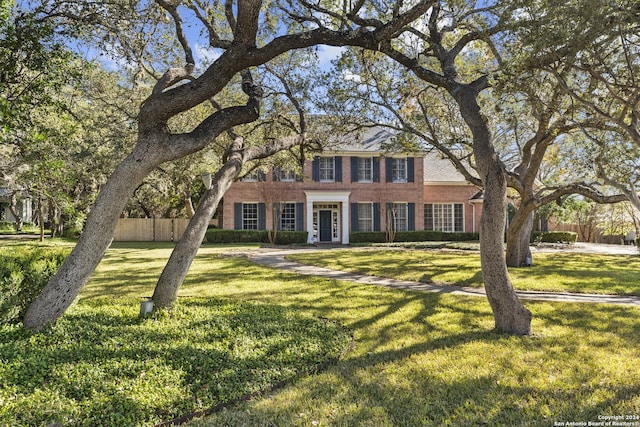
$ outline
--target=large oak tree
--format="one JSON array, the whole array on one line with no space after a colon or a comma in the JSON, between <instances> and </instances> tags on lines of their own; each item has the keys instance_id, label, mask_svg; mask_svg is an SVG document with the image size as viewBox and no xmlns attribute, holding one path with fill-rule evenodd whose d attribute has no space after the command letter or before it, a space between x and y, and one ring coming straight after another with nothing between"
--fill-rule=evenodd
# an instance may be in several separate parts
<instances>
[{"instance_id":1,"label":"large oak tree","mask_svg":"<svg viewBox=\"0 0 640 427\"><path fill-rule=\"evenodd\" d=\"M36 329L55 321L68 308L91 275L110 243L118 219L126 201L137 186L157 166L203 149L222 133L238 125L256 120L258 116L261 90L245 77L243 87L248 96L246 103L216 111L196 125L190 132L171 134L169 124L171 119L213 98L225 88L239 72L265 63L287 51L322 44L337 46L354 45L374 49L395 37L406 25L426 13L434 1L417 1L410 7L399 2L392 11L378 10L376 2L359 1L352 6L348 3L327 9L303 1L267 3L255 0L217 2L207 5L200 2L168 2L158 0L156 4L145 2L103 2L46 3L42 9L47 15L86 23L85 33L100 34L90 29L96 23L111 31L104 43L124 49L131 59L136 50L125 50L129 46L145 46L159 39L146 40L142 34L152 34L159 26L159 20L151 21L153 16L163 20L167 15L174 28L175 45L182 47L184 66L169 68L141 106L138 116L138 137L134 149L116 168L102 189L92 209L78 243L61 268L27 310L23 323L28 328ZM195 55L188 43L181 10L189 9L200 25L211 49L220 55L200 75L195 75Z\"/></svg>"}]
</instances>

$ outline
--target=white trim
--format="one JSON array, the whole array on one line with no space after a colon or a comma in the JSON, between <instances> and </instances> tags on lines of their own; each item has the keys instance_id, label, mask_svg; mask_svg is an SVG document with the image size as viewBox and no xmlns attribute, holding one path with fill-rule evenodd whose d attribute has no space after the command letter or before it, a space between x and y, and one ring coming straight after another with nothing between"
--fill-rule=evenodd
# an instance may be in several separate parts
<instances>
[{"instance_id":1,"label":"white trim","mask_svg":"<svg viewBox=\"0 0 640 427\"><path fill-rule=\"evenodd\" d=\"M426 186L468 186L472 185L465 181L425 181L422 183Z\"/></svg>"},{"instance_id":2,"label":"white trim","mask_svg":"<svg viewBox=\"0 0 640 427\"><path fill-rule=\"evenodd\" d=\"M313 243L313 203L341 203L341 244L349 244L349 226L350 222L349 213L349 201L350 191L314 191L310 190L305 192L306 198L306 229L308 233L308 243Z\"/></svg>"}]
</instances>

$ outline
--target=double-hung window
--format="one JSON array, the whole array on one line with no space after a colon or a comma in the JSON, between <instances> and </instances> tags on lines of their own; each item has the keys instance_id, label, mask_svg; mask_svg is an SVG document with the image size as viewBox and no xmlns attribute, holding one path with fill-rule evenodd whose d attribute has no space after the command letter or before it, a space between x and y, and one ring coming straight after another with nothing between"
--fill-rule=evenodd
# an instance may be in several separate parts
<instances>
[{"instance_id":1,"label":"double-hung window","mask_svg":"<svg viewBox=\"0 0 640 427\"><path fill-rule=\"evenodd\" d=\"M425 230L432 230L446 232L464 232L464 224L463 203L455 203L453 204L425 204L425 222L424 226Z\"/></svg>"},{"instance_id":2,"label":"double-hung window","mask_svg":"<svg viewBox=\"0 0 640 427\"><path fill-rule=\"evenodd\" d=\"M295 182L296 180L296 174L295 170L291 169L280 169L278 175L279 181L286 182Z\"/></svg>"},{"instance_id":3,"label":"double-hung window","mask_svg":"<svg viewBox=\"0 0 640 427\"><path fill-rule=\"evenodd\" d=\"M331 182L335 181L335 157L319 157L319 178L321 182Z\"/></svg>"},{"instance_id":4,"label":"double-hung window","mask_svg":"<svg viewBox=\"0 0 640 427\"><path fill-rule=\"evenodd\" d=\"M358 182L373 182L373 158L357 158L357 178Z\"/></svg>"},{"instance_id":5,"label":"double-hung window","mask_svg":"<svg viewBox=\"0 0 640 427\"><path fill-rule=\"evenodd\" d=\"M281 205L280 220L280 230L287 231L296 231L296 220L295 216L296 212L296 203L284 203Z\"/></svg>"},{"instance_id":6,"label":"double-hung window","mask_svg":"<svg viewBox=\"0 0 640 427\"><path fill-rule=\"evenodd\" d=\"M407 158L391 158L391 164L392 182L407 182Z\"/></svg>"},{"instance_id":7,"label":"double-hung window","mask_svg":"<svg viewBox=\"0 0 640 427\"><path fill-rule=\"evenodd\" d=\"M254 169L245 175L242 179L243 182L256 182L260 181L260 172L258 169Z\"/></svg>"},{"instance_id":8,"label":"double-hung window","mask_svg":"<svg viewBox=\"0 0 640 427\"><path fill-rule=\"evenodd\" d=\"M362 231L367 232L373 231L373 203L358 203L357 222L358 231Z\"/></svg>"},{"instance_id":9,"label":"double-hung window","mask_svg":"<svg viewBox=\"0 0 640 427\"><path fill-rule=\"evenodd\" d=\"M390 207L392 208L391 215L391 220L394 225L395 231L408 231L408 203L392 203Z\"/></svg>"},{"instance_id":10,"label":"double-hung window","mask_svg":"<svg viewBox=\"0 0 640 427\"><path fill-rule=\"evenodd\" d=\"M258 230L258 203L242 203L242 228L246 230Z\"/></svg>"}]
</instances>

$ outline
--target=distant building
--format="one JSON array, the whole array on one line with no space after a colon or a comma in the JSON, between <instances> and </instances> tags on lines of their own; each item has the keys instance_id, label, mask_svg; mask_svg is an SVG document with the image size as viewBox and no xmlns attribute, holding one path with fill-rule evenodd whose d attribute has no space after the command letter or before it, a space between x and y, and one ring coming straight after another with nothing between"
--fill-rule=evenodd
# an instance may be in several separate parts
<instances>
[{"instance_id":1,"label":"distant building","mask_svg":"<svg viewBox=\"0 0 640 427\"><path fill-rule=\"evenodd\" d=\"M14 191L4 188L0 188L0 221L16 222L16 219L10 210L11 202L11 196ZM25 194L20 194L17 198L17 212L23 222L30 222L33 218L33 203L32 198Z\"/></svg>"}]
</instances>

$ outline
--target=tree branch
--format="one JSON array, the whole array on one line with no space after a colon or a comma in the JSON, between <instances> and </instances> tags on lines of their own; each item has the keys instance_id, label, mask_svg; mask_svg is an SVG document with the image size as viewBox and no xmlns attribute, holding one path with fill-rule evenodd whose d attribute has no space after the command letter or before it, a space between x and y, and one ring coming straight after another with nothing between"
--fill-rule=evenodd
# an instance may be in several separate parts
<instances>
[{"instance_id":1,"label":"tree branch","mask_svg":"<svg viewBox=\"0 0 640 427\"><path fill-rule=\"evenodd\" d=\"M534 209L560 199L564 196L574 194L578 194L588 198L597 203L606 204L616 203L628 200L628 199L624 194L610 195L605 195L600 192L587 183L573 183L565 186L553 187L545 187L542 191L552 190L552 192L532 200L531 202Z\"/></svg>"},{"instance_id":2,"label":"tree branch","mask_svg":"<svg viewBox=\"0 0 640 427\"><path fill-rule=\"evenodd\" d=\"M195 62L192 50L188 41L184 33L182 18L181 17L177 10L177 6L170 4L164 0L155 0L158 4L170 14L173 19L175 25L176 33L178 40L184 51L185 55L185 63L195 65Z\"/></svg>"}]
</instances>

